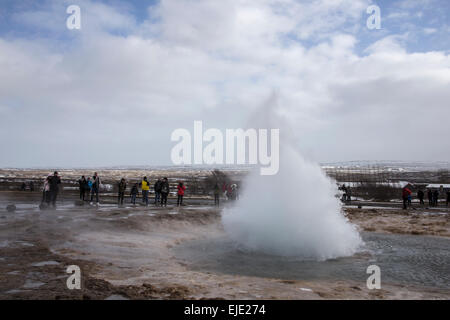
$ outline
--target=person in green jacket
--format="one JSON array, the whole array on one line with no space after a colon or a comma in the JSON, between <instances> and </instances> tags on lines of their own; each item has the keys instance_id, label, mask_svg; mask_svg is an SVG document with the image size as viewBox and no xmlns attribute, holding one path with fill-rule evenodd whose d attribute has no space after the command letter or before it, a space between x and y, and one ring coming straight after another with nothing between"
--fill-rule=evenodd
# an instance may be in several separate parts
<instances>
[{"instance_id":1,"label":"person in green jacket","mask_svg":"<svg viewBox=\"0 0 450 320\"><path fill-rule=\"evenodd\" d=\"M216 183L214 187L214 204L215 206L219 206L219 202L220 196L221 191L219 185Z\"/></svg>"}]
</instances>

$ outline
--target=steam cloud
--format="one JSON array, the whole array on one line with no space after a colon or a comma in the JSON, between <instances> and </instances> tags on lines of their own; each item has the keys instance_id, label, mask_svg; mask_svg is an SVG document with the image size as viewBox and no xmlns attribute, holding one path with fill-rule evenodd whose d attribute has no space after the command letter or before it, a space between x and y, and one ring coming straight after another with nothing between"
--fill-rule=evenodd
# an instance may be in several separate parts
<instances>
[{"instance_id":1,"label":"steam cloud","mask_svg":"<svg viewBox=\"0 0 450 320\"><path fill-rule=\"evenodd\" d=\"M288 139L284 139L281 133L280 148L280 169L277 175L269 176L261 176L258 169L251 173L246 181L239 200L234 207L225 209L222 216L222 222L227 233L233 240L248 249L270 254L286 256L293 256L305 259L324 260L344 256L350 256L357 252L363 243L357 230L341 213L341 204L335 196L337 190L335 184L325 174L318 165L304 159Z\"/></svg>"}]
</instances>

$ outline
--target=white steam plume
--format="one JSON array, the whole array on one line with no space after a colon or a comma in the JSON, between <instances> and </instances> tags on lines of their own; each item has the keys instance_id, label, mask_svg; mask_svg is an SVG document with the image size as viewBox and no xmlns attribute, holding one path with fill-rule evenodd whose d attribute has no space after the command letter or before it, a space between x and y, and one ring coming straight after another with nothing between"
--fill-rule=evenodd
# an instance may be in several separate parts
<instances>
[{"instance_id":1,"label":"white steam plume","mask_svg":"<svg viewBox=\"0 0 450 320\"><path fill-rule=\"evenodd\" d=\"M325 174L318 165L304 159L297 150L290 138L286 137L283 131L286 126L274 115L270 106L276 105L276 96L273 96L263 108L263 115L272 121L265 121L267 126L259 128L280 128L280 168L278 174L271 176L261 176L258 169L253 171L245 182L241 195L235 206L224 210L222 220L226 232L233 240L249 249L276 255L293 256L303 259L323 260L333 258L353 255L362 246L362 241L356 229L341 213L341 204L335 196L337 190L335 184ZM278 122L279 126L274 126L273 121Z\"/></svg>"}]
</instances>

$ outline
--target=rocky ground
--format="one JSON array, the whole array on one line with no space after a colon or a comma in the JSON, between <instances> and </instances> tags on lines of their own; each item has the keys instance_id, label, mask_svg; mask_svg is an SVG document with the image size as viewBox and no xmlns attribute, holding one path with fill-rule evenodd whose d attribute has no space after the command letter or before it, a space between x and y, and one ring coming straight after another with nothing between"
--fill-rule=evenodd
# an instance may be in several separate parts
<instances>
[{"instance_id":1,"label":"rocky ground","mask_svg":"<svg viewBox=\"0 0 450 320\"><path fill-rule=\"evenodd\" d=\"M450 290L384 283L381 290L368 290L365 282L356 281L294 280L246 276L194 270L189 263L177 257L173 249L184 242L197 239L207 239L223 234L220 219L221 211L205 204L193 204L178 208L171 205L167 208L151 207L119 207L112 205L90 206L86 204L82 207L73 206L67 198L58 210L40 211L35 203L22 203L14 213L5 211L7 202L3 201L0 214L0 299L450 299ZM345 215L363 231L450 237L448 209L430 211L426 209L405 211L391 208L346 208ZM82 273L82 290L69 290L66 285L67 277L66 268L70 265L80 266ZM21 193L14 200L21 199Z\"/></svg>"},{"instance_id":2,"label":"rocky ground","mask_svg":"<svg viewBox=\"0 0 450 320\"><path fill-rule=\"evenodd\" d=\"M420 207L413 209L405 210L393 208L372 208L368 207L363 209L353 208L346 208L345 212L348 218L354 223L359 226L362 230L370 232L382 232L399 234L428 235L446 237L450 237L450 211L446 208L437 209L421 208Z\"/></svg>"}]
</instances>

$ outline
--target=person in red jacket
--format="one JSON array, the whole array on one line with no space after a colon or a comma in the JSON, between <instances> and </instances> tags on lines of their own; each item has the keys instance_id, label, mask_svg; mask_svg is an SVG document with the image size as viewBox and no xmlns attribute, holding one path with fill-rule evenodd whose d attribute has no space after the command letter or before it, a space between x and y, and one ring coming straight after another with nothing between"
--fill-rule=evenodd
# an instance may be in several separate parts
<instances>
[{"instance_id":1,"label":"person in red jacket","mask_svg":"<svg viewBox=\"0 0 450 320\"><path fill-rule=\"evenodd\" d=\"M178 193L177 191L178 196L177 201L177 206L178 206L182 205L183 199L183 197L185 193L186 188L181 181L177 187Z\"/></svg>"},{"instance_id":2,"label":"person in red jacket","mask_svg":"<svg viewBox=\"0 0 450 320\"><path fill-rule=\"evenodd\" d=\"M408 197L412 195L412 194L411 190L406 187L404 187L402 191L403 207L403 209L407 209L408 199Z\"/></svg>"}]
</instances>

